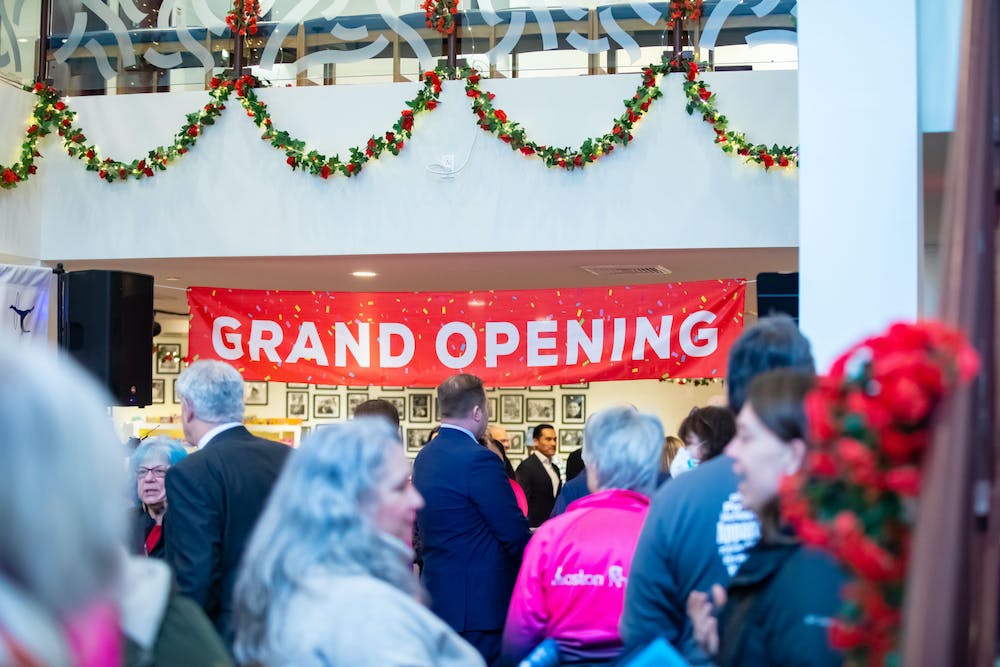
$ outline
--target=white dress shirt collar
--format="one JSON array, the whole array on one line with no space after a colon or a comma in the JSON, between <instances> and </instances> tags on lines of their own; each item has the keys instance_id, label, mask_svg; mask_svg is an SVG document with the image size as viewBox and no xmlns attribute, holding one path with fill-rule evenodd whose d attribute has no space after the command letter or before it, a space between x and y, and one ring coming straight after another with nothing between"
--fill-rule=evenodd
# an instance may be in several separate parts
<instances>
[{"instance_id":1,"label":"white dress shirt collar","mask_svg":"<svg viewBox=\"0 0 1000 667\"><path fill-rule=\"evenodd\" d=\"M225 431L243 425L238 422L227 422L216 426L203 435L197 444L197 449L200 450L204 448L215 436Z\"/></svg>"}]
</instances>

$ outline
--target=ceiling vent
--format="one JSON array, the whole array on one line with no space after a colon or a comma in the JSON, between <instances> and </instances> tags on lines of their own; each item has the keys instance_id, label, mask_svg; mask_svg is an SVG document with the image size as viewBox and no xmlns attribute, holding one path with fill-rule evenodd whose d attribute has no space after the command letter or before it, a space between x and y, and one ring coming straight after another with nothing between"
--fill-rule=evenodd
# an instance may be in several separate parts
<instances>
[{"instance_id":1,"label":"ceiling vent","mask_svg":"<svg viewBox=\"0 0 1000 667\"><path fill-rule=\"evenodd\" d=\"M668 275L672 272L665 267L658 265L638 265L611 264L607 265L589 265L579 267L583 270L595 276L617 276L640 275Z\"/></svg>"}]
</instances>

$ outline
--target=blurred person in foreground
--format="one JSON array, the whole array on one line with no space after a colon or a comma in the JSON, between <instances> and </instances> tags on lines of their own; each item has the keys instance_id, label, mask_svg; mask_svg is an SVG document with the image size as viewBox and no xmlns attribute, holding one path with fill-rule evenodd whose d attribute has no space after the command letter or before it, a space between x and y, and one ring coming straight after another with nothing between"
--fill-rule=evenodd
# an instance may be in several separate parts
<instances>
[{"instance_id":1,"label":"blurred person in foreground","mask_svg":"<svg viewBox=\"0 0 1000 667\"><path fill-rule=\"evenodd\" d=\"M227 645L231 645L232 594L238 566L251 533L291 449L285 445L254 436L243 426L244 404L244 382L236 368L219 361L197 361L184 371L177 381L176 392L181 404L182 427L187 442L198 447L197 451L181 460L168 471L165 484L171 507L164 520L165 559L174 571L181 594L191 598L203 608Z\"/></svg>"},{"instance_id":2,"label":"blurred person in foreground","mask_svg":"<svg viewBox=\"0 0 1000 667\"><path fill-rule=\"evenodd\" d=\"M737 487L739 480L730 457L723 455L715 458L663 486L655 495L635 553L621 624L622 637L628 650L638 649L662 636L693 664L706 664L709 659L694 640L686 609L687 598L693 590L709 590L714 583L725 586L746 558L746 552L759 540L760 528L755 516L743 507ZM787 367L809 373L815 372L809 343L788 316L765 317L741 335L730 350L726 382L730 409L737 414L743 405L749 383L755 376L773 369Z\"/></svg>"},{"instance_id":3,"label":"blurred person in foreground","mask_svg":"<svg viewBox=\"0 0 1000 667\"><path fill-rule=\"evenodd\" d=\"M561 665L605 665L615 661L622 649L618 627L634 549L649 506L649 496L656 488L664 439L663 427L657 417L639 412L632 406L620 406L598 412L586 421L583 452L591 495L571 503L565 513L541 525L528 544L510 606L503 638L504 664L514 665L543 640L550 637L558 643Z\"/></svg>"},{"instance_id":4,"label":"blurred person in foreground","mask_svg":"<svg viewBox=\"0 0 1000 667\"><path fill-rule=\"evenodd\" d=\"M179 440L163 436L156 436L145 439L136 449L130 459L130 466L133 477L139 504L131 513L131 532L128 548L131 553L162 559L164 555L164 546L162 538L162 522L167 509L165 479L168 470L188 454Z\"/></svg>"},{"instance_id":5,"label":"blurred person in foreground","mask_svg":"<svg viewBox=\"0 0 1000 667\"><path fill-rule=\"evenodd\" d=\"M446 379L436 390L442 418L439 433L418 454L414 463L413 482L427 504L418 514L423 560L422 580L431 598L431 609L477 649L489 665L497 664L500 658L501 636L512 590L530 533L527 520L520 510L507 477L495 456L477 441L487 429L487 402L481 379L473 375L459 374Z\"/></svg>"},{"instance_id":6,"label":"blurred person in foreground","mask_svg":"<svg viewBox=\"0 0 1000 667\"><path fill-rule=\"evenodd\" d=\"M680 425L678 435L684 445L671 461L670 471L673 479L694 469L701 463L706 462L720 455L736 433L735 414L726 407L706 406L693 408Z\"/></svg>"},{"instance_id":7,"label":"blurred person in foreground","mask_svg":"<svg viewBox=\"0 0 1000 667\"><path fill-rule=\"evenodd\" d=\"M369 416L334 425L312 435L292 458L278 482L249 545L236 588L236 655L241 664L259 667L318 667L332 665L386 667L472 667L484 665L477 652L423 605L424 596L412 568L411 538L416 512L424 503L411 482L410 466L395 430L383 418Z\"/></svg>"},{"instance_id":8,"label":"blurred person in foreground","mask_svg":"<svg viewBox=\"0 0 1000 667\"><path fill-rule=\"evenodd\" d=\"M0 665L20 667L119 667L122 653L114 598L120 577L126 525L120 496L125 482L121 450L105 408L111 402L91 379L45 350L0 348L0 425L4 433L4 461L0 468L0 650Z\"/></svg>"},{"instance_id":9,"label":"blurred person in foreground","mask_svg":"<svg viewBox=\"0 0 1000 667\"><path fill-rule=\"evenodd\" d=\"M760 375L752 381L747 398L739 415L737 435L725 450L735 461L735 469L741 477L739 489L744 505L760 518L762 537L729 583L728 590L715 583L710 593L699 591L690 593L687 608L699 646L721 667L769 665L776 667L794 666L831 667L842 664L843 656L828 645L828 627L841 605L840 591L845 581L844 573L828 553L801 545L792 530L782 525L778 496L780 478L798 471L809 452L804 401L814 379L812 375L785 369Z\"/></svg>"}]
</instances>

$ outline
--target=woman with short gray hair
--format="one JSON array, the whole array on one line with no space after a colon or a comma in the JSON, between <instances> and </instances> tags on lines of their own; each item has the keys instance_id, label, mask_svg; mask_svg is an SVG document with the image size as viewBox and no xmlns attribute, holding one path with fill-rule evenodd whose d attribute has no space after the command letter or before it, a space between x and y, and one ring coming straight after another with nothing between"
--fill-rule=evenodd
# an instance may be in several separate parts
<instances>
[{"instance_id":1,"label":"woman with short gray hair","mask_svg":"<svg viewBox=\"0 0 1000 667\"><path fill-rule=\"evenodd\" d=\"M544 639L553 638L559 646L561 664L599 665L612 663L621 653L622 643L618 629L632 557L649 507L649 494L655 491L664 436L663 426L655 416L638 412L633 406L618 406L601 411L588 418L584 431L583 455L590 494L571 503L565 512L541 525L528 544L512 598L503 635L504 664L516 664Z\"/></svg>"},{"instance_id":2,"label":"woman with short gray hair","mask_svg":"<svg viewBox=\"0 0 1000 667\"><path fill-rule=\"evenodd\" d=\"M133 480L133 484L139 503L132 513L131 520L131 534L128 546L131 553L163 559L164 547L162 537L162 522L167 509L167 500L165 482L167 471L174 465L186 456L187 452L180 441L164 436L156 436L145 439L136 449L130 459L130 467Z\"/></svg>"},{"instance_id":3,"label":"woman with short gray hair","mask_svg":"<svg viewBox=\"0 0 1000 667\"><path fill-rule=\"evenodd\" d=\"M479 654L423 605L423 594L412 568L412 533L416 512L424 502L412 484L410 466L396 431L382 418L361 417L317 431L291 456L274 489L246 550L235 593L236 657L241 664L257 667L308 667L328 665L483 667Z\"/></svg>"}]
</instances>

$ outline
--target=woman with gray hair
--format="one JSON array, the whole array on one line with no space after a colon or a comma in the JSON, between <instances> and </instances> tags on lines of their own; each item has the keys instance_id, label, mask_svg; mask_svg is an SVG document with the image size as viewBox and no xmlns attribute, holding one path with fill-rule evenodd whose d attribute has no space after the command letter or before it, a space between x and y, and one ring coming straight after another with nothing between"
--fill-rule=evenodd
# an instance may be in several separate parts
<instances>
[{"instance_id":1,"label":"woman with gray hair","mask_svg":"<svg viewBox=\"0 0 1000 667\"><path fill-rule=\"evenodd\" d=\"M136 449L130 459L130 467L139 503L138 507L133 510L131 520L131 534L128 546L131 553L163 559L162 523L167 507L165 479L168 470L188 454L180 441L164 436L156 436L144 440Z\"/></svg>"},{"instance_id":2,"label":"woman with gray hair","mask_svg":"<svg viewBox=\"0 0 1000 667\"><path fill-rule=\"evenodd\" d=\"M9 343L0 349L0 429L4 434L3 463L0 467L0 654L0 665L92 666L119 665L121 649L112 597L119 577L125 524L120 495L125 481L121 463L121 448L105 411L111 401L92 380L51 353Z\"/></svg>"},{"instance_id":3,"label":"woman with gray hair","mask_svg":"<svg viewBox=\"0 0 1000 667\"><path fill-rule=\"evenodd\" d=\"M591 416L585 425L583 452L590 495L572 502L564 513L540 525L527 546L513 594L503 635L503 664L516 664L546 638L554 639L559 648L561 665L610 665L623 650L618 628L631 561L649 506L649 496L656 487L664 435L662 424L655 416L638 412L633 406L608 408Z\"/></svg>"},{"instance_id":4,"label":"woman with gray hair","mask_svg":"<svg viewBox=\"0 0 1000 667\"><path fill-rule=\"evenodd\" d=\"M383 418L362 417L315 432L289 459L254 532L244 558L235 593L236 658L242 664L257 667L311 667L320 665L483 667L479 654L423 605L423 595L412 568L412 534L416 513L424 502L412 484L410 466L396 432Z\"/></svg>"}]
</instances>

